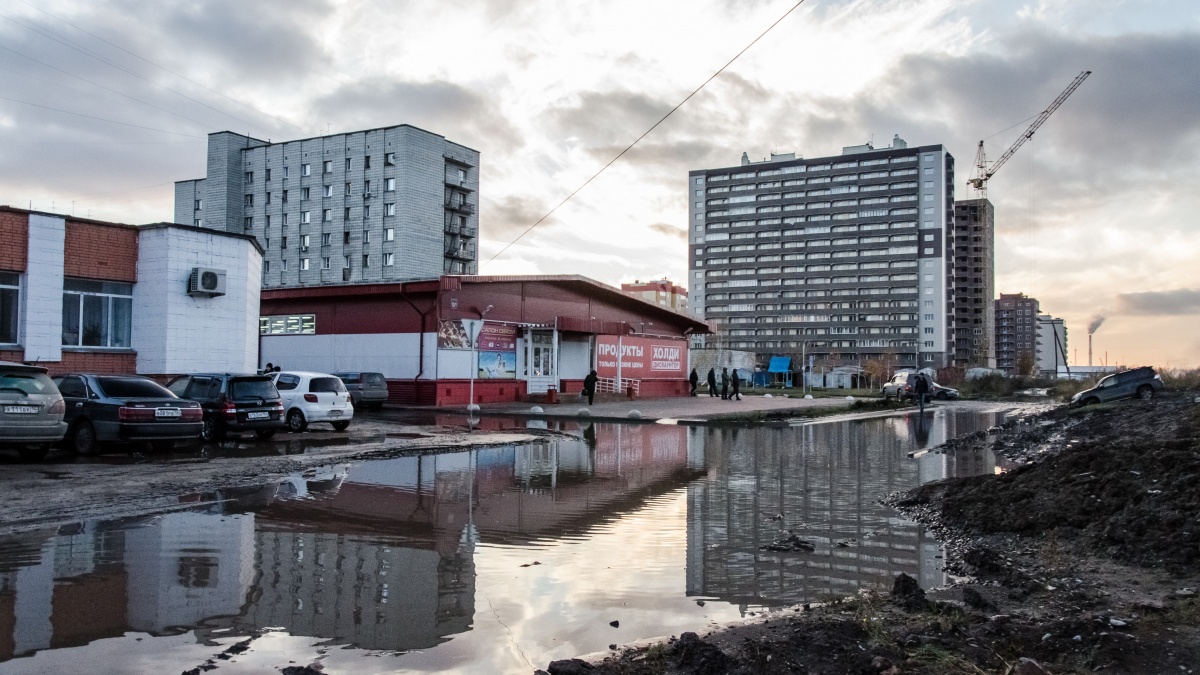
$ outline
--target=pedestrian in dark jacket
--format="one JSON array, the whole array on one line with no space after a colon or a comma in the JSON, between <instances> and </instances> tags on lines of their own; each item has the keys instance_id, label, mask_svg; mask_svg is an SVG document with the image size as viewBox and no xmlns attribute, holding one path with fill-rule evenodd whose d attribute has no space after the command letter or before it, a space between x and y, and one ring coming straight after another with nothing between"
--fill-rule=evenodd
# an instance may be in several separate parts
<instances>
[{"instance_id":1,"label":"pedestrian in dark jacket","mask_svg":"<svg viewBox=\"0 0 1200 675\"><path fill-rule=\"evenodd\" d=\"M689 379L690 387L690 396L697 397L697 392L699 381L699 377L696 369L693 368L690 375Z\"/></svg>"},{"instance_id":2,"label":"pedestrian in dark jacket","mask_svg":"<svg viewBox=\"0 0 1200 675\"><path fill-rule=\"evenodd\" d=\"M919 404L919 411L923 414L927 395L930 388L928 379L924 374L918 373L915 377L914 392Z\"/></svg>"},{"instance_id":3,"label":"pedestrian in dark jacket","mask_svg":"<svg viewBox=\"0 0 1200 675\"><path fill-rule=\"evenodd\" d=\"M729 377L728 368L723 368L721 375L721 397L724 401L729 399Z\"/></svg>"},{"instance_id":4,"label":"pedestrian in dark jacket","mask_svg":"<svg viewBox=\"0 0 1200 675\"><path fill-rule=\"evenodd\" d=\"M710 398L717 396L717 383L715 369L710 369L707 375L707 381Z\"/></svg>"},{"instance_id":5,"label":"pedestrian in dark jacket","mask_svg":"<svg viewBox=\"0 0 1200 675\"><path fill-rule=\"evenodd\" d=\"M589 406L593 404L597 381L597 371L593 370L584 378L583 389L583 394L587 396Z\"/></svg>"},{"instance_id":6,"label":"pedestrian in dark jacket","mask_svg":"<svg viewBox=\"0 0 1200 675\"><path fill-rule=\"evenodd\" d=\"M730 398L732 399L741 400L740 391L740 380L736 367L732 372L732 386Z\"/></svg>"}]
</instances>

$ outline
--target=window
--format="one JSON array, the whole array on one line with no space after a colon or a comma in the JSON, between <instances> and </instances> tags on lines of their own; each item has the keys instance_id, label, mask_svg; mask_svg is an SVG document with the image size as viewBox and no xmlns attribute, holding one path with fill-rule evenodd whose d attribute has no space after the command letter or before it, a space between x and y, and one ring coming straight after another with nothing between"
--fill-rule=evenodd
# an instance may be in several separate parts
<instances>
[{"instance_id":1,"label":"window","mask_svg":"<svg viewBox=\"0 0 1200 675\"><path fill-rule=\"evenodd\" d=\"M351 207L344 207L344 217L343 215L344 220L349 220L351 217Z\"/></svg>"},{"instance_id":2,"label":"window","mask_svg":"<svg viewBox=\"0 0 1200 675\"><path fill-rule=\"evenodd\" d=\"M264 179L268 182L271 178L271 169L267 168L266 170L265 168L265 174Z\"/></svg>"},{"instance_id":3,"label":"window","mask_svg":"<svg viewBox=\"0 0 1200 675\"><path fill-rule=\"evenodd\" d=\"M280 249L287 249L287 237L283 235L280 239ZM286 260L284 264L284 269L286 269Z\"/></svg>"},{"instance_id":4,"label":"window","mask_svg":"<svg viewBox=\"0 0 1200 675\"><path fill-rule=\"evenodd\" d=\"M365 244L370 242L370 231L364 228L362 242Z\"/></svg>"},{"instance_id":5,"label":"window","mask_svg":"<svg viewBox=\"0 0 1200 675\"><path fill-rule=\"evenodd\" d=\"M280 267L281 271L286 272L288 269L288 260L284 259L280 261Z\"/></svg>"},{"instance_id":6,"label":"window","mask_svg":"<svg viewBox=\"0 0 1200 675\"><path fill-rule=\"evenodd\" d=\"M351 195L352 193L352 183L348 182L345 183L344 194L347 195Z\"/></svg>"},{"instance_id":7,"label":"window","mask_svg":"<svg viewBox=\"0 0 1200 675\"><path fill-rule=\"evenodd\" d=\"M20 289L20 275L14 272L0 272L0 344L16 344L18 340L18 332Z\"/></svg>"},{"instance_id":8,"label":"window","mask_svg":"<svg viewBox=\"0 0 1200 675\"><path fill-rule=\"evenodd\" d=\"M310 236L306 234L300 236L300 245L301 251L307 251L309 247L310 240ZM306 267L302 267L302 269L307 269Z\"/></svg>"},{"instance_id":9,"label":"window","mask_svg":"<svg viewBox=\"0 0 1200 675\"><path fill-rule=\"evenodd\" d=\"M395 203L388 203L384 205L384 216L395 216Z\"/></svg>"},{"instance_id":10,"label":"window","mask_svg":"<svg viewBox=\"0 0 1200 675\"><path fill-rule=\"evenodd\" d=\"M924 334L934 334L935 330L935 329L931 327L927 327L923 329Z\"/></svg>"},{"instance_id":11,"label":"window","mask_svg":"<svg viewBox=\"0 0 1200 675\"><path fill-rule=\"evenodd\" d=\"M298 315L268 316L260 317L260 334L265 335L294 334L315 334L315 315L311 314Z\"/></svg>"},{"instance_id":12,"label":"window","mask_svg":"<svg viewBox=\"0 0 1200 675\"><path fill-rule=\"evenodd\" d=\"M394 166L396 162L395 161L395 153L385 153L385 165L390 166Z\"/></svg>"},{"instance_id":13,"label":"window","mask_svg":"<svg viewBox=\"0 0 1200 675\"><path fill-rule=\"evenodd\" d=\"M362 257L362 266L364 269L369 267L369 255L367 254L363 254Z\"/></svg>"},{"instance_id":14,"label":"window","mask_svg":"<svg viewBox=\"0 0 1200 675\"><path fill-rule=\"evenodd\" d=\"M332 209L323 209L322 214L322 222L332 222Z\"/></svg>"},{"instance_id":15,"label":"window","mask_svg":"<svg viewBox=\"0 0 1200 675\"><path fill-rule=\"evenodd\" d=\"M330 159L323 162L323 173L329 174L333 172L332 165L333 167L333 163Z\"/></svg>"},{"instance_id":16,"label":"window","mask_svg":"<svg viewBox=\"0 0 1200 675\"><path fill-rule=\"evenodd\" d=\"M253 227L253 217L244 217L244 230L251 230Z\"/></svg>"},{"instance_id":17,"label":"window","mask_svg":"<svg viewBox=\"0 0 1200 675\"><path fill-rule=\"evenodd\" d=\"M371 159L370 155L365 155L364 160L363 169L371 169Z\"/></svg>"},{"instance_id":18,"label":"window","mask_svg":"<svg viewBox=\"0 0 1200 675\"><path fill-rule=\"evenodd\" d=\"M326 270L330 269L330 261L331 261L330 257L321 257L321 269Z\"/></svg>"},{"instance_id":19,"label":"window","mask_svg":"<svg viewBox=\"0 0 1200 675\"><path fill-rule=\"evenodd\" d=\"M265 195L265 200L264 200L266 205L269 205L273 202L271 202L272 198L272 193L270 192L266 192Z\"/></svg>"},{"instance_id":20,"label":"window","mask_svg":"<svg viewBox=\"0 0 1200 675\"><path fill-rule=\"evenodd\" d=\"M301 199L306 200L310 199L310 187L302 187L301 190Z\"/></svg>"},{"instance_id":21,"label":"window","mask_svg":"<svg viewBox=\"0 0 1200 675\"><path fill-rule=\"evenodd\" d=\"M270 261L268 260L264 260L263 262L263 266L262 270L264 274L270 272Z\"/></svg>"},{"instance_id":22,"label":"window","mask_svg":"<svg viewBox=\"0 0 1200 675\"><path fill-rule=\"evenodd\" d=\"M311 164L301 164L301 176L311 176Z\"/></svg>"},{"instance_id":23,"label":"window","mask_svg":"<svg viewBox=\"0 0 1200 675\"><path fill-rule=\"evenodd\" d=\"M333 197L333 189L332 185L323 185L323 197Z\"/></svg>"},{"instance_id":24,"label":"window","mask_svg":"<svg viewBox=\"0 0 1200 675\"><path fill-rule=\"evenodd\" d=\"M281 193L281 202L283 203L287 203L288 201L288 190L283 190Z\"/></svg>"},{"instance_id":25,"label":"window","mask_svg":"<svg viewBox=\"0 0 1200 675\"><path fill-rule=\"evenodd\" d=\"M194 226L199 227L203 227L203 219L194 219Z\"/></svg>"},{"instance_id":26,"label":"window","mask_svg":"<svg viewBox=\"0 0 1200 675\"><path fill-rule=\"evenodd\" d=\"M363 218L366 219L370 217L370 213L371 209L370 205L364 205L363 208Z\"/></svg>"},{"instance_id":27,"label":"window","mask_svg":"<svg viewBox=\"0 0 1200 675\"><path fill-rule=\"evenodd\" d=\"M383 266L394 266L394 253L383 253Z\"/></svg>"},{"instance_id":28,"label":"window","mask_svg":"<svg viewBox=\"0 0 1200 675\"><path fill-rule=\"evenodd\" d=\"M385 228L383 234L383 241L394 241L394 228Z\"/></svg>"},{"instance_id":29,"label":"window","mask_svg":"<svg viewBox=\"0 0 1200 675\"><path fill-rule=\"evenodd\" d=\"M395 178L385 178L385 191L395 191Z\"/></svg>"},{"instance_id":30,"label":"window","mask_svg":"<svg viewBox=\"0 0 1200 675\"><path fill-rule=\"evenodd\" d=\"M289 176L290 171L289 167L285 166L284 168L283 166L283 178L288 178Z\"/></svg>"},{"instance_id":31,"label":"window","mask_svg":"<svg viewBox=\"0 0 1200 675\"><path fill-rule=\"evenodd\" d=\"M62 322L62 345L69 346L113 348L130 348L132 304L132 284L66 278L64 284Z\"/></svg>"},{"instance_id":32,"label":"window","mask_svg":"<svg viewBox=\"0 0 1200 675\"><path fill-rule=\"evenodd\" d=\"M371 181L369 180L365 180L364 183L364 194L370 194L371 186Z\"/></svg>"},{"instance_id":33,"label":"window","mask_svg":"<svg viewBox=\"0 0 1200 675\"><path fill-rule=\"evenodd\" d=\"M302 211L300 215L300 221L303 225L311 222L311 212L307 211Z\"/></svg>"},{"instance_id":34,"label":"window","mask_svg":"<svg viewBox=\"0 0 1200 675\"><path fill-rule=\"evenodd\" d=\"M244 205L247 207L254 207L254 194L245 194L245 200Z\"/></svg>"},{"instance_id":35,"label":"window","mask_svg":"<svg viewBox=\"0 0 1200 675\"><path fill-rule=\"evenodd\" d=\"M300 258L300 265L299 270L305 271L309 269L309 258Z\"/></svg>"},{"instance_id":36,"label":"window","mask_svg":"<svg viewBox=\"0 0 1200 675\"><path fill-rule=\"evenodd\" d=\"M351 268L351 256L347 255L343 257L344 268L348 269ZM348 239L348 232L347 237Z\"/></svg>"}]
</instances>

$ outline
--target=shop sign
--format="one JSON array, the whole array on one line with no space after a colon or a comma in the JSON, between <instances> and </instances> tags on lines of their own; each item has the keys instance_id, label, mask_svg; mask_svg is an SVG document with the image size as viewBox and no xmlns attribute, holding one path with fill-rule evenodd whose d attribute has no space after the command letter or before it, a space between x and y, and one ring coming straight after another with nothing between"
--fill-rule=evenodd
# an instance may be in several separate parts
<instances>
[{"instance_id":1,"label":"shop sign","mask_svg":"<svg viewBox=\"0 0 1200 675\"><path fill-rule=\"evenodd\" d=\"M621 377L633 379L664 379L685 378L688 358L687 343L683 339L651 338L624 336L620 340ZM597 337L597 374L601 377L617 377L618 336L606 336Z\"/></svg>"}]
</instances>

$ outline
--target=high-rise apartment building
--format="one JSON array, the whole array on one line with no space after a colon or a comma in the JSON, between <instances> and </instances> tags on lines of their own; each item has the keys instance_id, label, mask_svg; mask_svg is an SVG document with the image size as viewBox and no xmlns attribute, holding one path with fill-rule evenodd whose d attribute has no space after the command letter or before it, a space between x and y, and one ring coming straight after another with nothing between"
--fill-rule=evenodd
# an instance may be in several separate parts
<instances>
[{"instance_id":1,"label":"high-rise apartment building","mask_svg":"<svg viewBox=\"0 0 1200 675\"><path fill-rule=\"evenodd\" d=\"M722 333L726 347L757 352L763 361L768 354L809 354L826 361L850 365L877 358L898 366L940 367L947 364L954 345L953 276L954 158L940 145L910 147L897 136L890 147L876 149L869 144L844 148L840 156L804 159L788 153L752 163L744 153L740 166L690 171L688 184L689 218L689 302L694 316L708 320Z\"/></svg>"},{"instance_id":2,"label":"high-rise apartment building","mask_svg":"<svg viewBox=\"0 0 1200 675\"><path fill-rule=\"evenodd\" d=\"M1010 374L1027 374L1018 372L1022 359L1027 360L1026 366L1030 368L1036 367L1036 352L1038 336L1039 301L1022 293L1010 294L1001 293L999 299L994 301L996 320L996 367Z\"/></svg>"},{"instance_id":3,"label":"high-rise apartment building","mask_svg":"<svg viewBox=\"0 0 1200 675\"><path fill-rule=\"evenodd\" d=\"M667 307L681 313L686 312L688 294L686 289L666 279L645 282L639 281L621 284L621 291L626 294L660 306Z\"/></svg>"},{"instance_id":4,"label":"high-rise apartment building","mask_svg":"<svg viewBox=\"0 0 1200 675\"><path fill-rule=\"evenodd\" d=\"M383 128L275 143L230 132L209 134L206 178L176 182L174 222L254 235L264 249L262 287L270 288L428 278L446 274L475 274L477 265L479 152L408 124Z\"/></svg>"},{"instance_id":5,"label":"high-rise apartment building","mask_svg":"<svg viewBox=\"0 0 1200 675\"><path fill-rule=\"evenodd\" d=\"M953 284L954 342L953 365L964 368L975 366L995 368L996 362L995 339L994 234L994 207L987 199L956 200L954 208L953 247Z\"/></svg>"}]
</instances>

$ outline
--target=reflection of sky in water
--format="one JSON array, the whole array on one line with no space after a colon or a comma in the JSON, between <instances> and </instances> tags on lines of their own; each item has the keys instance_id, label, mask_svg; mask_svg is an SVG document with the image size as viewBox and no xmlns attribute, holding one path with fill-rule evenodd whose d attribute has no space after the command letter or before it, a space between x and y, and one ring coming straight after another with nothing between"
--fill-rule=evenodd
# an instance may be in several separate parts
<instances>
[{"instance_id":1,"label":"reflection of sky in water","mask_svg":"<svg viewBox=\"0 0 1200 675\"><path fill-rule=\"evenodd\" d=\"M606 649L607 645L702 628L769 606L812 600L864 586L885 586L901 571L938 584L941 545L875 502L884 494L942 477L994 471L991 455L908 455L997 422L997 416L941 409L933 413L785 428L694 428L659 425L595 425L573 440L365 462L290 479L277 486L206 495L224 502L188 511L120 522L98 522L0 541L0 673L59 672L87 663L91 672L180 672L200 665L237 638L270 629L246 653L221 662L221 673L251 672L321 659L329 672L528 672L550 660ZM817 545L814 553L772 553L759 548L782 535L784 526Z\"/></svg>"}]
</instances>

